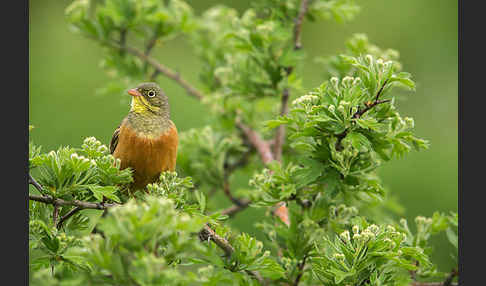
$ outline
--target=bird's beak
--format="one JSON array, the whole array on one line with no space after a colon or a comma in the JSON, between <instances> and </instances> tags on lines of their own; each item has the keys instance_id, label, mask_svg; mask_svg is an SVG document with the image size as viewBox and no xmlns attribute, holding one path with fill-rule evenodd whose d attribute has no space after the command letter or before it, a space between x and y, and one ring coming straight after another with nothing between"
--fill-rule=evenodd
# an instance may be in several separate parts
<instances>
[{"instance_id":1,"label":"bird's beak","mask_svg":"<svg viewBox=\"0 0 486 286\"><path fill-rule=\"evenodd\" d=\"M128 94L135 97L136 96L142 96L142 94L136 89L130 89L129 91L128 89Z\"/></svg>"}]
</instances>

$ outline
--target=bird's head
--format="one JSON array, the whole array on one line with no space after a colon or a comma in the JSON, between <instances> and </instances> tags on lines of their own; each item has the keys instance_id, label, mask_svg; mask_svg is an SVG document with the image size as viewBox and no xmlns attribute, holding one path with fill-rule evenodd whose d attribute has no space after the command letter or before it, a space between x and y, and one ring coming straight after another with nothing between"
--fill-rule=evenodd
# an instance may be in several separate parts
<instances>
[{"instance_id":1,"label":"bird's head","mask_svg":"<svg viewBox=\"0 0 486 286\"><path fill-rule=\"evenodd\" d=\"M135 88L128 90L128 94L132 96L131 111L140 114L147 114L164 115L169 113L169 108L168 99L159 86L155 83L151 82L141 83Z\"/></svg>"}]
</instances>

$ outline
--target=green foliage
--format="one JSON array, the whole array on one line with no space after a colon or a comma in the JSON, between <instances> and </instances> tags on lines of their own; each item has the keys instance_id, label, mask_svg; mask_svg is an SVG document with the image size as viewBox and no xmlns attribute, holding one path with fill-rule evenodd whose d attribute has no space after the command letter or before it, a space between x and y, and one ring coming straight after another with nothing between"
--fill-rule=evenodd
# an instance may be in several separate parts
<instances>
[{"instance_id":1,"label":"green foliage","mask_svg":"<svg viewBox=\"0 0 486 286\"><path fill-rule=\"evenodd\" d=\"M242 145L242 140L237 136L232 134L225 136L224 133L215 131L210 125L200 129L191 129L181 134L180 139L180 148L184 150L184 153L179 153L177 161L178 167L193 178L196 184L210 188L219 188L224 180L225 172L225 164L232 164L238 158L237 156L248 149ZM196 160L193 158L199 158Z\"/></svg>"},{"instance_id":2,"label":"green foliage","mask_svg":"<svg viewBox=\"0 0 486 286\"><path fill-rule=\"evenodd\" d=\"M132 181L131 173L130 169L120 170L120 162L113 157L108 151L108 148L93 137L90 137L85 139L81 148L77 149L69 147L62 147L55 151L51 151L47 154L40 154L37 152L30 152L30 156L31 168L35 167L39 174L38 179L39 183L44 187L45 194L53 197L72 200L95 201L100 202L103 200L103 196L120 203L120 189L117 185L122 184L126 184Z\"/></svg>"},{"instance_id":3,"label":"green foliage","mask_svg":"<svg viewBox=\"0 0 486 286\"><path fill-rule=\"evenodd\" d=\"M444 279L448 274L439 271L431 258L433 251L430 242L431 236L444 234L457 251L457 212L447 215L436 212L431 218L417 217L412 230L402 218L398 224L391 213L402 215L403 211L381 184L375 170L383 163L414 150L426 149L429 142L414 136L414 119L401 116L395 103L395 86L414 91L415 85L410 74L403 72L396 50L384 50L370 43L364 34L356 34L346 44L346 49L341 55L326 58L326 75L332 76L312 91L302 90L299 66L305 55L298 38L302 22L332 18L341 22L351 20L360 9L353 0L318 0L305 3L298 0L280 1L273 0L255 1L250 8L241 13L230 7L214 6L197 16L185 1L127 0L75 0L66 11L67 18L74 30L102 45L106 52L101 64L114 80L100 90L102 94L118 93L135 82L157 77L159 71L188 89L180 75L158 64L149 54L160 43L164 44L181 35L192 44L203 65L199 75L203 87L202 102L212 111L210 125L181 133L176 172L165 172L144 190L131 195L124 190L132 180L131 169L120 170L120 161L109 154L107 147L93 137L86 138L80 148L64 147L45 153L31 141L29 145L29 166L31 174L43 188L30 190L32 197L29 203L29 268L32 285L402 285L410 285L413 279ZM231 212L213 211L213 192L223 191L237 209L247 207L235 194L251 201L250 206L268 209L267 215L254 222L265 237L260 241L250 234L234 230L227 222ZM260 148L269 148L274 157L274 129L283 125L288 129L281 160L261 164ZM270 214L276 203L285 203L288 220ZM248 188L232 192L232 178L248 181ZM290 101L289 113L281 112L288 95L302 95ZM94 210L81 210L79 202L95 204Z\"/></svg>"},{"instance_id":4,"label":"green foliage","mask_svg":"<svg viewBox=\"0 0 486 286\"><path fill-rule=\"evenodd\" d=\"M300 166L287 166L288 173L284 184L273 184L278 186L283 185L289 186L293 184L305 189L307 185L316 184L308 193L313 194L317 191L325 192L332 197L341 192L364 192L373 196L383 196L384 190L374 172L384 161L388 161L395 156L402 156L413 148L418 150L427 148L427 141L415 137L411 131L414 126L413 119L407 117L402 119L394 104L394 100L390 93L394 86L414 88L414 84L409 75L403 72L395 73L393 62L385 62L381 59L375 59L370 55L357 57L341 56L357 70L358 77L332 78L313 91L294 100L289 115L267 122L267 126L271 128L287 123L291 133L289 137L290 145L302 157ZM274 170L277 177L282 178L280 172ZM258 188L262 191L268 193L266 189ZM289 191L296 195L296 190ZM272 189L276 195L278 190Z\"/></svg>"}]
</instances>

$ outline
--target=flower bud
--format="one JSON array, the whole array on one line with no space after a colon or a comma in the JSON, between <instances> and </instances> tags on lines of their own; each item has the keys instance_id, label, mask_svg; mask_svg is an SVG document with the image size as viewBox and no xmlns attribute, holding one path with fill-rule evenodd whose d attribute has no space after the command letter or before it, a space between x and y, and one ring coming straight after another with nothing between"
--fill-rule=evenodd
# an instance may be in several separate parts
<instances>
[{"instance_id":1,"label":"flower bud","mask_svg":"<svg viewBox=\"0 0 486 286\"><path fill-rule=\"evenodd\" d=\"M343 241L348 242L350 241L350 235L349 231L345 230L347 231L342 232L340 235L340 237Z\"/></svg>"},{"instance_id":2,"label":"flower bud","mask_svg":"<svg viewBox=\"0 0 486 286\"><path fill-rule=\"evenodd\" d=\"M367 230L368 230L373 233L376 234L379 232L379 227L377 225L373 224L369 226L368 226Z\"/></svg>"}]
</instances>

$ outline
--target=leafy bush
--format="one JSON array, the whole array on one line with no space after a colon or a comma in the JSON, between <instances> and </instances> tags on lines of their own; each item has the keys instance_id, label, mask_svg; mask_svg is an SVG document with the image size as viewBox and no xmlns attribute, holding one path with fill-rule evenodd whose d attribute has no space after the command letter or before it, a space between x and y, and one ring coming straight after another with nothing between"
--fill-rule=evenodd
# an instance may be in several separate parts
<instances>
[{"instance_id":1,"label":"leafy bush","mask_svg":"<svg viewBox=\"0 0 486 286\"><path fill-rule=\"evenodd\" d=\"M414 119L401 116L395 103L398 88L414 91L415 86L411 75L403 71L398 52L373 45L365 35L358 34L350 38L342 55L316 59L324 65L326 73L320 86L308 92L302 87L299 66L305 56L300 38L304 22L333 18L338 21L350 21L360 9L353 0L271 0L257 1L241 15L234 9L218 5L197 16L183 0L109 0L99 1L75 0L65 12L73 30L100 44L106 50L103 66L114 80L103 90L114 93L138 82L165 76L175 81L190 95L200 100L209 110L210 126L181 132L177 172L162 173L158 182L147 186L147 192L127 193L126 186L133 180L131 169L120 170L120 162L110 155L106 146L92 137L85 139L80 148L64 147L45 153L31 141L29 145L30 190L29 199L29 256L30 282L36 285L430 285L423 281L435 280L437 285L452 285L459 272L441 272L431 260L430 236L444 233L457 250L457 213L435 213L431 218L417 217L412 230L405 219L394 221L393 198L382 185L375 171L381 164L414 150L428 149L428 141L414 136ZM202 88L198 89L149 54L157 45L182 36L190 42L203 64L200 74ZM266 235L263 241L229 226L227 220L248 207L269 210L255 225ZM226 209L219 209L213 195L220 190L234 204ZM248 182L247 187L235 189L233 182L236 172Z\"/></svg>"}]
</instances>

